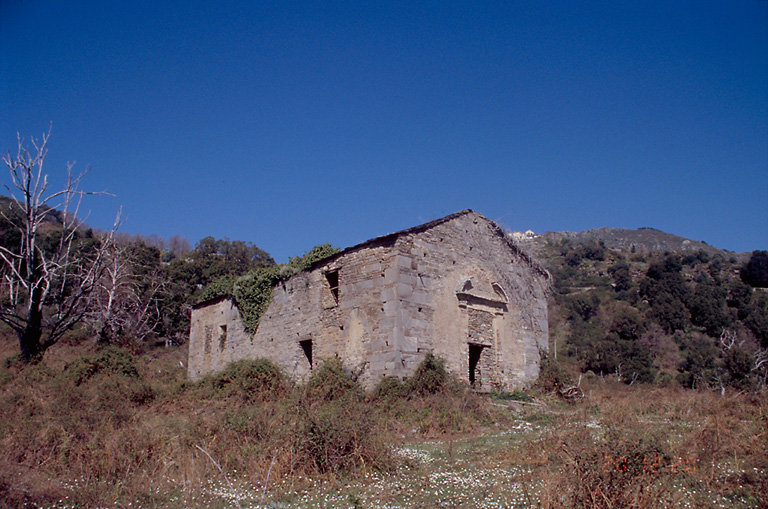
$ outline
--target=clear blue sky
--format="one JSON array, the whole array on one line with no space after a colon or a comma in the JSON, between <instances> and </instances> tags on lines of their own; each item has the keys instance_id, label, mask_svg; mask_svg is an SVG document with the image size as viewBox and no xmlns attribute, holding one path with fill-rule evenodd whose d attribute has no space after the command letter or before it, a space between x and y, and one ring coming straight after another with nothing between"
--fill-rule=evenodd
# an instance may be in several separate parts
<instances>
[{"instance_id":1,"label":"clear blue sky","mask_svg":"<svg viewBox=\"0 0 768 509\"><path fill-rule=\"evenodd\" d=\"M650 226L737 252L768 248L768 4L765 0L645 1L360 2L104 1L0 0L0 149L13 149L17 130L27 137L53 127L47 169L60 182L67 159L92 168L85 187L112 191L118 197L89 200L89 223L105 228L122 204L128 233L186 236L193 244L206 235L254 242L281 261L326 241L342 247L470 207L514 230L548 231Z\"/></svg>"}]
</instances>

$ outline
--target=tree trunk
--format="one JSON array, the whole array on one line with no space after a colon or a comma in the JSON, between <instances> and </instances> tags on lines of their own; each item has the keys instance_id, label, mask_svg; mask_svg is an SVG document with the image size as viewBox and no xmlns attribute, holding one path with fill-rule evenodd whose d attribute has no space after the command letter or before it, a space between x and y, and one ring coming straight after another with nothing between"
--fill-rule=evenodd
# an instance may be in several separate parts
<instances>
[{"instance_id":1,"label":"tree trunk","mask_svg":"<svg viewBox=\"0 0 768 509\"><path fill-rule=\"evenodd\" d=\"M43 352L40 341L42 334L42 307L40 302L40 291L36 289L32 291L31 300L27 321L25 327L19 334L20 348L23 362L28 363L35 362L41 358Z\"/></svg>"}]
</instances>

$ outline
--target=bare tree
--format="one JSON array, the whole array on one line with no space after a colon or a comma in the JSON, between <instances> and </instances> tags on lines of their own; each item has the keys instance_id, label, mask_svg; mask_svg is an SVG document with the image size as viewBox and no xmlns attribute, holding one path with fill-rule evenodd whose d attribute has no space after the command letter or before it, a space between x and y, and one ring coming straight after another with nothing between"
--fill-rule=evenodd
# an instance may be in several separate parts
<instances>
[{"instance_id":1,"label":"bare tree","mask_svg":"<svg viewBox=\"0 0 768 509\"><path fill-rule=\"evenodd\" d=\"M191 246L188 240L178 235L172 235L168 241L168 250L174 255L178 257L182 256L188 253L192 250Z\"/></svg>"},{"instance_id":2,"label":"bare tree","mask_svg":"<svg viewBox=\"0 0 768 509\"><path fill-rule=\"evenodd\" d=\"M737 342L737 335L735 330L723 328L719 338L720 346L723 351L729 351L735 346L739 347L743 346L744 341L742 340Z\"/></svg>"},{"instance_id":3,"label":"bare tree","mask_svg":"<svg viewBox=\"0 0 768 509\"><path fill-rule=\"evenodd\" d=\"M73 174L73 163L67 163L67 181L62 190L50 191L48 177L43 170L50 130L39 140L31 139L32 152L17 135L17 153L13 157L10 152L2 157L9 171L11 184L5 186L11 195L10 204L0 212L19 236L19 246L0 246L0 299L0 319L12 328L18 335L22 359L25 363L40 359L46 350L83 319L91 293L104 268L104 253L111 243L114 230L86 243L81 242L80 229L83 223L78 218L79 207L84 196L98 193L82 191L79 186L85 173ZM50 230L44 236L42 229Z\"/></svg>"},{"instance_id":4,"label":"bare tree","mask_svg":"<svg viewBox=\"0 0 768 509\"><path fill-rule=\"evenodd\" d=\"M142 340L155 330L160 320L160 295L165 281L157 267L136 267L139 262L132 256L130 245L113 243L107 249L105 255L105 268L101 276L97 281L91 303L90 320L99 328L99 339L103 342L112 342L127 339Z\"/></svg>"}]
</instances>

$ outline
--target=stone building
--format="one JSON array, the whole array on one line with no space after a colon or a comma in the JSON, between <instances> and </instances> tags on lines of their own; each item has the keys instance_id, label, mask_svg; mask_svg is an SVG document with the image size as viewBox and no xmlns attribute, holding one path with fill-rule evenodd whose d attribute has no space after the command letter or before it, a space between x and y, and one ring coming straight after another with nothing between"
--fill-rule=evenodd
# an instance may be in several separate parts
<instances>
[{"instance_id":1,"label":"stone building","mask_svg":"<svg viewBox=\"0 0 768 509\"><path fill-rule=\"evenodd\" d=\"M361 379L368 388L384 376L408 377L428 351L445 359L447 368L479 390L506 389L531 383L539 374L540 351L548 348L546 289L550 275L511 242L497 224L469 209L431 222L364 242L320 261L275 287L272 300L254 335L245 331L237 307L231 298L223 297L198 304L192 312L189 348L188 376L193 379L223 368L229 362L245 358L266 357L279 365L292 377L302 379L324 358L339 356L347 367L363 369Z\"/></svg>"}]
</instances>

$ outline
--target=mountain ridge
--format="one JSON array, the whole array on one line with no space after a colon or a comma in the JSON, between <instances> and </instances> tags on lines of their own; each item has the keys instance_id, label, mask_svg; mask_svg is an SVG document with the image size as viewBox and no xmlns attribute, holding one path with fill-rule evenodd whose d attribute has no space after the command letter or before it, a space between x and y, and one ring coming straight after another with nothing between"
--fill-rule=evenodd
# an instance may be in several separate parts
<instances>
[{"instance_id":1,"label":"mountain ridge","mask_svg":"<svg viewBox=\"0 0 768 509\"><path fill-rule=\"evenodd\" d=\"M642 254L670 252L689 253L703 251L710 255L719 254L723 256L735 257L742 262L748 260L750 253L738 253L712 246L702 241L697 241L650 227L646 227L634 229L610 227L602 227L576 232L568 231L548 232L541 234L537 234L530 231L524 232L513 232L509 234L515 242L522 246L531 248L535 251L539 251L546 243L558 243L564 240L579 244L601 243L607 248L618 251L644 253Z\"/></svg>"}]
</instances>

